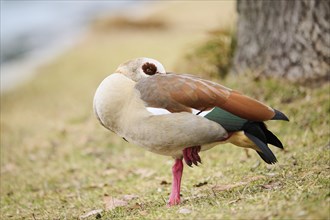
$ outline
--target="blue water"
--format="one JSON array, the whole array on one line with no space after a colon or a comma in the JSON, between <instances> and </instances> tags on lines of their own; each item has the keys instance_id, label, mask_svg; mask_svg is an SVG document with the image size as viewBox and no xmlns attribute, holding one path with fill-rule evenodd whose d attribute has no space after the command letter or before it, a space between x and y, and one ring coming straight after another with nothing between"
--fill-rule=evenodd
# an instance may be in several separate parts
<instances>
[{"instance_id":1,"label":"blue water","mask_svg":"<svg viewBox=\"0 0 330 220\"><path fill-rule=\"evenodd\" d=\"M14 0L1 1L1 64L21 59L38 49L44 49L53 44L74 35L87 27L90 22L98 16L105 14L110 14L120 9L129 4L135 4L131 1L84 1L74 0L74 1L52 0L54 1L40 0L33 1L25 0L20 1Z\"/></svg>"},{"instance_id":2,"label":"blue water","mask_svg":"<svg viewBox=\"0 0 330 220\"><path fill-rule=\"evenodd\" d=\"M86 0L73 0L69 1L61 0L5 0L1 0L1 6L0 18L1 26L1 49L0 47L1 57L0 63L1 70L0 90L2 94L11 90L35 76L36 68L41 65L52 60L56 56L73 46L82 39L91 22L99 17L105 16L109 16L120 13L128 14L137 12L135 5L141 6L140 1Z\"/></svg>"}]
</instances>

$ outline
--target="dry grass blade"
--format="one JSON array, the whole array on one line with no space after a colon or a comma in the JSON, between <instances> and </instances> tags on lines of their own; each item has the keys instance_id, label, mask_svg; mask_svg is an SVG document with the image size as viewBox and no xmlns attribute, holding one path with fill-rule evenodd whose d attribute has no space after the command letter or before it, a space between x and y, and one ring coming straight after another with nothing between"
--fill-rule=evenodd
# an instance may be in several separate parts
<instances>
[{"instance_id":1,"label":"dry grass blade","mask_svg":"<svg viewBox=\"0 0 330 220\"><path fill-rule=\"evenodd\" d=\"M127 206L128 204L128 202L124 200L118 199L111 196L106 195L105 197L104 195L103 202L104 200L105 210L107 211L115 209L117 207Z\"/></svg>"},{"instance_id":2,"label":"dry grass blade","mask_svg":"<svg viewBox=\"0 0 330 220\"><path fill-rule=\"evenodd\" d=\"M238 182L238 183L222 185L217 185L212 188L215 191L225 191L232 190L232 189L237 187L246 185L252 182L265 178L264 176L254 176L249 178L244 181Z\"/></svg>"}]
</instances>

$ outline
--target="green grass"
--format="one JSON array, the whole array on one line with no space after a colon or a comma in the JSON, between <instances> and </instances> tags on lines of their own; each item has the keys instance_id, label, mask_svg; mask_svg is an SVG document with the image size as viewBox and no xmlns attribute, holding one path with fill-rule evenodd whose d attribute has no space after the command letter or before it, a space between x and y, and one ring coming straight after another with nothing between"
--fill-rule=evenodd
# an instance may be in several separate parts
<instances>
[{"instance_id":1,"label":"green grass","mask_svg":"<svg viewBox=\"0 0 330 220\"><path fill-rule=\"evenodd\" d=\"M130 144L101 127L92 112L92 99L99 82L119 64L130 58L140 56L151 56L163 62L169 71L175 68L176 60L184 55L172 52L184 49L190 34L177 36L177 32L150 31L147 39L145 33L128 32L120 34L104 34L93 36L52 63L39 69L39 74L35 80L13 92L1 96L1 219L76 219L83 214L96 209L104 209L103 199L105 194L118 198L129 194L138 195L137 199L131 200L127 206L100 213L103 219L313 219L329 219L330 191L330 173L329 118L330 108L328 83L316 88L309 88L291 84L281 80L256 78L251 75L231 75L221 80L222 84L241 91L264 102L286 113L291 122L272 121L266 124L284 143L285 151L272 148L278 159L278 163L271 167L262 162L256 153L250 152L251 158L247 158L244 150L229 144L219 146L201 154L203 166L190 168L185 165L182 186L183 203L179 207L166 208L170 188L171 174L173 159L153 154ZM263 178L232 188L233 184L246 181L259 176ZM189 209L191 213L185 214L178 213L181 208ZM218 186L226 186L228 190L216 191ZM204 182L208 183L200 187L193 186ZM95 214L87 219L96 219Z\"/></svg>"},{"instance_id":2,"label":"green grass","mask_svg":"<svg viewBox=\"0 0 330 220\"><path fill-rule=\"evenodd\" d=\"M206 40L191 48L187 53L184 58L185 62L181 60L179 61L180 65L177 65L177 70L179 71L198 74L199 73L203 73L204 76L211 78L224 78L230 71L233 60L234 53L236 46L236 35L235 31L228 27L214 30L209 33L210 35Z\"/></svg>"}]
</instances>

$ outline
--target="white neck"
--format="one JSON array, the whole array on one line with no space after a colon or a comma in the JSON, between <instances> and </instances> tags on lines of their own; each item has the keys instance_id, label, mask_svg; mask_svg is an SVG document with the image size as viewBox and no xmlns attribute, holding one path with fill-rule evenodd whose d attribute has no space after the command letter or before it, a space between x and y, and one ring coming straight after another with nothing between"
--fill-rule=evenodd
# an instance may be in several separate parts
<instances>
[{"instance_id":1,"label":"white neck","mask_svg":"<svg viewBox=\"0 0 330 220\"><path fill-rule=\"evenodd\" d=\"M142 101L138 98L139 94L137 92L134 88L135 82L130 79L122 74L114 73L104 79L96 91L94 98L94 110L99 119L104 126L118 134L123 133L121 131L125 129L125 125L129 124L128 121L132 122L136 118L140 117L144 115L149 115L149 112L147 112ZM132 115L130 111L134 110L136 112Z\"/></svg>"}]
</instances>

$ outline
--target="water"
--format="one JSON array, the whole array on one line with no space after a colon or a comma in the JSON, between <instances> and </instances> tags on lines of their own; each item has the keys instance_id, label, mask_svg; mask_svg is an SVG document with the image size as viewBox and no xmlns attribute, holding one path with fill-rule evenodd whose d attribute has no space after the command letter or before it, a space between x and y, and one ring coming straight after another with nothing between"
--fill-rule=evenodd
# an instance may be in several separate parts
<instances>
[{"instance_id":1,"label":"water","mask_svg":"<svg viewBox=\"0 0 330 220\"><path fill-rule=\"evenodd\" d=\"M76 43L80 36L86 29L92 20L100 16L117 12L118 10L122 10L129 5L136 4L136 2L128 1L65 1L58 0L54 1L41 0L31 1L24 0L20 1L14 0L1 1L1 73L1 92L7 91L14 87L21 81L30 77L28 74L34 67L57 54Z\"/></svg>"}]
</instances>

